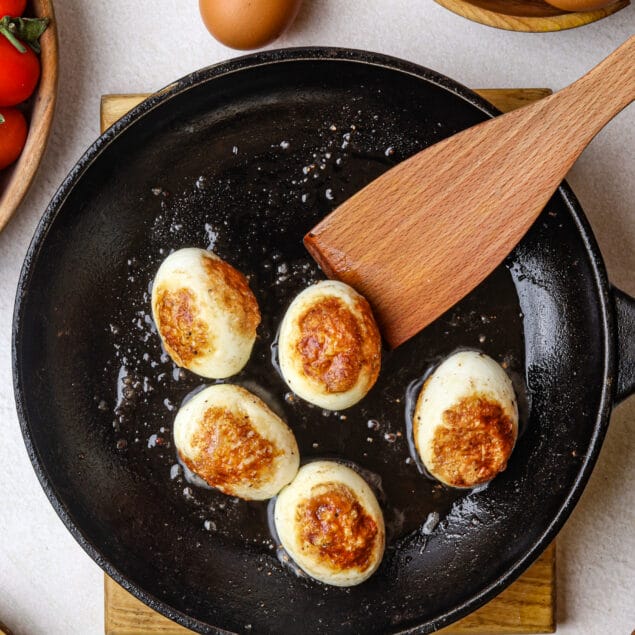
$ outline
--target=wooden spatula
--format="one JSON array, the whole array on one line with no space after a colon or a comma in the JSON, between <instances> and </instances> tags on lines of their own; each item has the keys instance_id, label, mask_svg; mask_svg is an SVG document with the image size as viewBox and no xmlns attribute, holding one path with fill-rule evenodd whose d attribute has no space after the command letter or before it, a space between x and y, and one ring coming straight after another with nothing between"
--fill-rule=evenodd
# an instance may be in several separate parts
<instances>
[{"instance_id":1,"label":"wooden spatula","mask_svg":"<svg viewBox=\"0 0 635 635\"><path fill-rule=\"evenodd\" d=\"M386 341L394 348L429 324L474 288L505 258L528 230L586 145L617 113L635 99L635 35L596 67L570 86L538 102L467 129L420 152L379 177L332 212L306 235L303 242L327 276L345 281L366 296L373 307Z\"/></svg>"}]
</instances>

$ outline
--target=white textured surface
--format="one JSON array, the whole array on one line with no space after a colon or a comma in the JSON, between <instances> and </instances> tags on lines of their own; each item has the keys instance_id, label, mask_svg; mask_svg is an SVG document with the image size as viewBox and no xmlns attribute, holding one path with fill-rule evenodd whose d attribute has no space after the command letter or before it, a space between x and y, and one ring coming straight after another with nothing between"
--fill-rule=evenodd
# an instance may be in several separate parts
<instances>
[{"instance_id":1,"label":"white textured surface","mask_svg":"<svg viewBox=\"0 0 635 635\"><path fill-rule=\"evenodd\" d=\"M34 186L14 219L0 237L0 466L0 618L19 635L97 635L103 632L103 574L67 532L48 503L31 469L20 435L11 388L10 335L13 299L20 266L36 224L57 185L98 133L99 98L102 93L152 91L193 70L237 54L212 41L200 23L195 0L55 0L61 43L61 79L57 113L51 141ZM577 78L635 31L635 9L631 7L603 21L576 30L553 34L522 34L495 30L467 21L426 0L307 0L295 26L276 46L337 45L381 51L426 65L473 87L540 86L559 88ZM635 626L635 398L616 408L600 459L582 499L558 540L558 632L563 634L630 633ZM635 295L635 106L619 116L595 139L568 178L590 218L614 283Z\"/></svg>"}]
</instances>

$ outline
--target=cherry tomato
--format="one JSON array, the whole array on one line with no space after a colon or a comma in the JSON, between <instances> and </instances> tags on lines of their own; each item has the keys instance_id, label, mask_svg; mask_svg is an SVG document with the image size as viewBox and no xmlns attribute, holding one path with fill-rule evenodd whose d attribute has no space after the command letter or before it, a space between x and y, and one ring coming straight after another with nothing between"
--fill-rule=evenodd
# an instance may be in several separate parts
<instances>
[{"instance_id":1,"label":"cherry tomato","mask_svg":"<svg viewBox=\"0 0 635 635\"><path fill-rule=\"evenodd\" d=\"M25 144L27 135L27 123L22 113L18 110L14 108L0 108L0 118L5 119L0 125L0 170L12 164L20 155Z\"/></svg>"},{"instance_id":2,"label":"cherry tomato","mask_svg":"<svg viewBox=\"0 0 635 635\"><path fill-rule=\"evenodd\" d=\"M13 106L27 99L35 89L40 75L40 63L38 57L28 45L24 45L24 52L20 52L6 37L0 35L0 106Z\"/></svg>"},{"instance_id":3,"label":"cherry tomato","mask_svg":"<svg viewBox=\"0 0 635 635\"><path fill-rule=\"evenodd\" d=\"M27 0L0 0L0 17L4 17L6 15L13 17L18 17L22 15L24 11L26 6Z\"/></svg>"}]
</instances>

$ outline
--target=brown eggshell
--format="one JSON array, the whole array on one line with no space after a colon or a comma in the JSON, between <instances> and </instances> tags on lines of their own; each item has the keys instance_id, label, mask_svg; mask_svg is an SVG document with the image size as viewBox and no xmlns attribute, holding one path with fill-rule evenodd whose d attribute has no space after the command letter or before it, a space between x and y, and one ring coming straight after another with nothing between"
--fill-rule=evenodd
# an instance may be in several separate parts
<instances>
[{"instance_id":1,"label":"brown eggshell","mask_svg":"<svg viewBox=\"0 0 635 635\"><path fill-rule=\"evenodd\" d=\"M199 8L204 24L211 34L222 43L232 48L244 50L259 48L271 42L280 36L293 21L298 13L302 0L199 0Z\"/></svg>"},{"instance_id":2,"label":"brown eggshell","mask_svg":"<svg viewBox=\"0 0 635 635\"><path fill-rule=\"evenodd\" d=\"M589 11L598 9L607 6L616 0L546 0L547 3L555 7L565 11Z\"/></svg>"}]
</instances>

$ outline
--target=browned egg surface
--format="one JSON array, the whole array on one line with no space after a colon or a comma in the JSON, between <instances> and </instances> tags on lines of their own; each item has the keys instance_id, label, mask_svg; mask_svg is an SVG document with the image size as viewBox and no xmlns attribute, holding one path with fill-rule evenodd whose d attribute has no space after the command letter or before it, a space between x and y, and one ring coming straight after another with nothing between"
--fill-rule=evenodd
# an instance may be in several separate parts
<instances>
[{"instance_id":1,"label":"browned egg surface","mask_svg":"<svg viewBox=\"0 0 635 635\"><path fill-rule=\"evenodd\" d=\"M365 510L349 487L341 483L329 482L313 488L310 497L302 501L298 506L296 514L296 525L299 541L303 546L303 550L313 552L316 562L322 562L334 570L348 570L354 568L364 571L370 566L377 541L380 537L377 523Z\"/></svg>"},{"instance_id":2,"label":"browned egg surface","mask_svg":"<svg viewBox=\"0 0 635 635\"><path fill-rule=\"evenodd\" d=\"M181 288L173 291L161 287L157 292L157 301L156 308L158 327L163 335L166 348L176 363L182 366L187 364L201 353L212 350L213 344L210 340L206 323L199 316L195 295L189 288Z\"/></svg>"},{"instance_id":3,"label":"browned egg surface","mask_svg":"<svg viewBox=\"0 0 635 635\"><path fill-rule=\"evenodd\" d=\"M298 322L301 334L296 346L302 361L304 371L308 376L322 384L328 392L335 393L344 392L352 388L357 382L361 369L367 366L369 373L369 384L374 383L379 373L381 353L381 340L367 302L361 298L357 305L363 322L361 330L358 319L340 298L326 297L316 303L301 316Z\"/></svg>"},{"instance_id":4,"label":"browned egg surface","mask_svg":"<svg viewBox=\"0 0 635 635\"><path fill-rule=\"evenodd\" d=\"M499 403L489 400L486 396L472 395L458 402L455 407L447 410L443 413L444 426L438 426L433 439L433 471L451 485L459 487L468 487L487 482L504 470L514 445L514 429L512 419L505 414Z\"/></svg>"},{"instance_id":5,"label":"browned egg surface","mask_svg":"<svg viewBox=\"0 0 635 635\"><path fill-rule=\"evenodd\" d=\"M223 260L218 260L210 258L204 258L203 262L208 276L210 288L214 290L217 297L219 306L226 309L231 318L233 328L240 333L250 337L254 335L261 318L258 304L246 278L242 273Z\"/></svg>"},{"instance_id":6,"label":"browned egg surface","mask_svg":"<svg viewBox=\"0 0 635 635\"><path fill-rule=\"evenodd\" d=\"M283 453L272 442L260 435L251 423L249 417L246 413L230 411L220 407L211 407L206 410L199 427L193 436L192 444L196 452L196 459L190 460L181 455L181 459L187 467L213 486L222 491L232 492L232 485L249 482L255 487L260 486L273 471L273 461Z\"/></svg>"}]
</instances>

